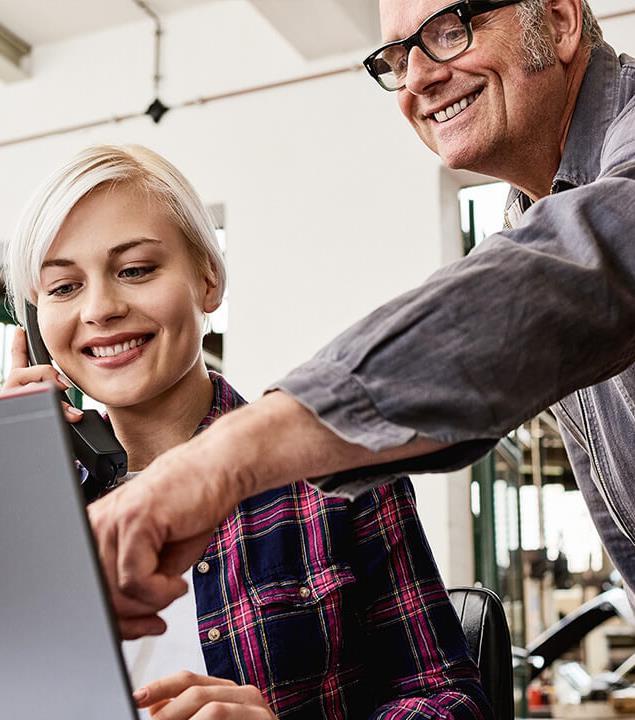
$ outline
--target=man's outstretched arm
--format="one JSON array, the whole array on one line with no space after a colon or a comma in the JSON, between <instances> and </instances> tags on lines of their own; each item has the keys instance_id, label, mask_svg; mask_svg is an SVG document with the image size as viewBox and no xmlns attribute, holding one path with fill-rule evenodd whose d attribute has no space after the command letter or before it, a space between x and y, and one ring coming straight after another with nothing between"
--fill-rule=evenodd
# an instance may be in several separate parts
<instances>
[{"instance_id":1,"label":"man's outstretched arm","mask_svg":"<svg viewBox=\"0 0 635 720\"><path fill-rule=\"evenodd\" d=\"M632 135L635 105L633 100L603 147L602 172L596 182L542 200L526 213L518 228L493 235L468 257L434 274L424 285L379 308L278 384L298 402L278 392L221 419L195 440L158 458L137 480L94 506L92 517L120 617L140 616L139 606L160 609L183 589L176 575L196 559L211 532L243 497L303 478L324 477L343 470L428 454L418 470L447 469L468 463L528 417L575 390L607 379L635 362L635 256L633 249L635 165ZM341 476L318 483L322 489L358 492L362 484L343 484ZM138 600L128 611L121 588Z\"/></svg>"},{"instance_id":2,"label":"man's outstretched arm","mask_svg":"<svg viewBox=\"0 0 635 720\"><path fill-rule=\"evenodd\" d=\"M210 534L231 512L240 501L251 495L309 477L333 473L352 468L391 462L440 450L443 444L425 439L416 439L402 446L378 452L344 441L320 422L310 411L282 392L273 392L252 404L220 418L210 428L187 443L176 447L158 458L137 478L89 507L90 516L123 636L129 638L163 632L165 625L155 614L185 591L180 575L196 561L208 543Z\"/></svg>"}]
</instances>

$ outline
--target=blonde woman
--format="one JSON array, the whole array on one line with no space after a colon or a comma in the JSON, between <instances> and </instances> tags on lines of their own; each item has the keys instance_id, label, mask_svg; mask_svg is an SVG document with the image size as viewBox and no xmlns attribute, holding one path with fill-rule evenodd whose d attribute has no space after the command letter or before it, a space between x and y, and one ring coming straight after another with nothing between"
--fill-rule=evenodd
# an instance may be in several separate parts
<instances>
[{"instance_id":1,"label":"blonde woman","mask_svg":"<svg viewBox=\"0 0 635 720\"><path fill-rule=\"evenodd\" d=\"M410 482L405 478L353 502L325 497L303 482L244 501L214 535L192 571L193 592L183 602L192 604L170 623L172 634L164 660L189 669L159 680L135 679L146 684L134 696L160 720L218 717L262 720L274 718L485 718L491 716L472 660L418 521ZM11 297L19 319L25 298L37 304L41 334L58 368L79 387L106 406L108 420L130 458L127 481L165 451L208 427L217 417L245 403L220 375L206 371L201 349L207 316L220 304L226 275L210 220L198 196L182 175L164 159L146 148L102 146L88 149L58 171L38 194L8 246L6 276ZM24 334L18 331L8 388L47 378L64 384L52 367L27 367ZM164 622L149 618L146 633L161 634Z\"/></svg>"}]
</instances>

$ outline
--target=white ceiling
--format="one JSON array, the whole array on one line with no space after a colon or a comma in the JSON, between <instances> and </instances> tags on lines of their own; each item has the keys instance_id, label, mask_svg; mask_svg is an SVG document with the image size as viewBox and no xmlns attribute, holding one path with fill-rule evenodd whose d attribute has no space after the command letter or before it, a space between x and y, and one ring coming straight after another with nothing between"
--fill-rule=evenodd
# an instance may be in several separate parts
<instances>
[{"instance_id":1,"label":"white ceiling","mask_svg":"<svg viewBox=\"0 0 635 720\"><path fill-rule=\"evenodd\" d=\"M62 40L72 36L93 32L106 28L138 21L148 17L132 0L0 0L0 24L31 45L37 45ZM181 10L194 5L215 1L232 2L232 0L149 0L148 5L157 12L159 16Z\"/></svg>"},{"instance_id":2,"label":"white ceiling","mask_svg":"<svg viewBox=\"0 0 635 720\"><path fill-rule=\"evenodd\" d=\"M147 15L131 0L0 0L0 23L29 44L36 45L58 41L72 36L141 20ZM237 0L147 0L149 4L160 16L181 10L194 5L215 2L231 3ZM591 6L599 16L627 10L635 10L635 0L590 0ZM269 4L284 12L284 4L289 2L289 20L293 22L295 0L259 0L254 4L262 6ZM371 8L367 11L372 14L375 3L358 0L334 0L343 6L349 5L358 15L362 7ZM323 0L313 0L316 5L312 8L314 12L319 12L318 8L328 6Z\"/></svg>"}]
</instances>

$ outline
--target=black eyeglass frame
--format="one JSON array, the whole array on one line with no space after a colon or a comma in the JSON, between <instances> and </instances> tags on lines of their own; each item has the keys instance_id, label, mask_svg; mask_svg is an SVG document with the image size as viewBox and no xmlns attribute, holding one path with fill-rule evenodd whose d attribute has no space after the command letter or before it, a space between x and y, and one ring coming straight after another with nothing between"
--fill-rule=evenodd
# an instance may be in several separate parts
<instances>
[{"instance_id":1,"label":"black eyeglass frame","mask_svg":"<svg viewBox=\"0 0 635 720\"><path fill-rule=\"evenodd\" d=\"M405 87L405 83L399 87L393 88L387 87L380 78L374 67L373 62L379 54L392 47L402 46L406 51L407 58L413 48L417 47L428 57L435 62L440 64L452 61L468 50L473 41L473 32L471 21L473 17L504 7L519 3L524 0L460 0L442 8L424 20L415 32L406 38L390 42L377 49L362 62L371 76L384 90L391 92L399 90ZM442 15L451 13L455 14L466 28L467 44L465 48L450 58L444 60L437 57L426 47L422 39L422 34L424 27Z\"/></svg>"}]
</instances>

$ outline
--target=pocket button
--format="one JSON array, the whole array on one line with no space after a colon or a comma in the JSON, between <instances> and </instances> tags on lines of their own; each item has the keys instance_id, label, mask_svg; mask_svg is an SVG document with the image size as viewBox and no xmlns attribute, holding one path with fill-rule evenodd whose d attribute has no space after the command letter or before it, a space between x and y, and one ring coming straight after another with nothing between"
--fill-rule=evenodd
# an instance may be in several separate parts
<instances>
[{"instance_id":1,"label":"pocket button","mask_svg":"<svg viewBox=\"0 0 635 720\"><path fill-rule=\"evenodd\" d=\"M197 568L198 572L202 574L206 574L210 569L210 565L206 561L202 561L197 564Z\"/></svg>"},{"instance_id":2,"label":"pocket button","mask_svg":"<svg viewBox=\"0 0 635 720\"><path fill-rule=\"evenodd\" d=\"M299 590L299 594L302 599L306 599L310 597L311 593L311 591L308 587L304 586L301 586Z\"/></svg>"},{"instance_id":3,"label":"pocket button","mask_svg":"<svg viewBox=\"0 0 635 720\"><path fill-rule=\"evenodd\" d=\"M209 640L214 641L215 641L219 640L221 636L221 631L217 628L211 628L207 633Z\"/></svg>"}]
</instances>

